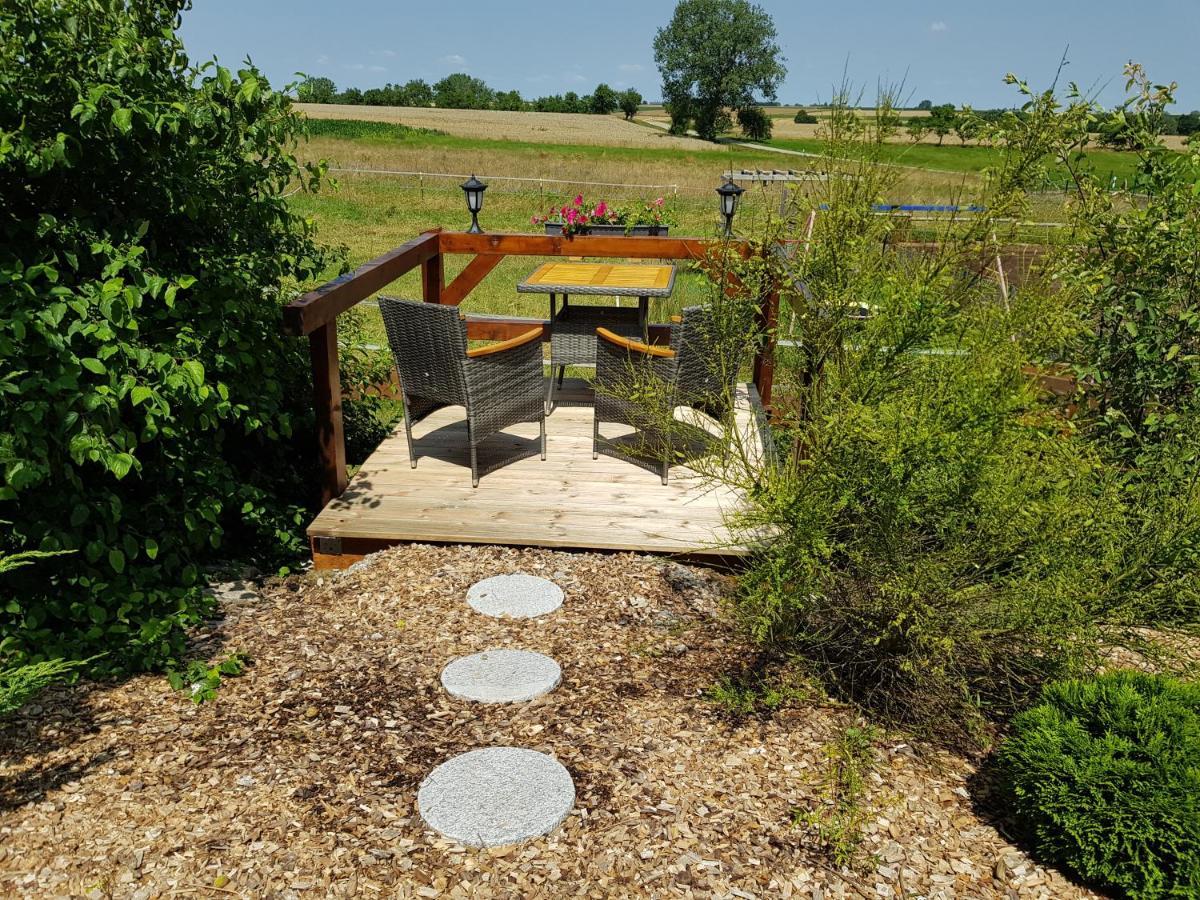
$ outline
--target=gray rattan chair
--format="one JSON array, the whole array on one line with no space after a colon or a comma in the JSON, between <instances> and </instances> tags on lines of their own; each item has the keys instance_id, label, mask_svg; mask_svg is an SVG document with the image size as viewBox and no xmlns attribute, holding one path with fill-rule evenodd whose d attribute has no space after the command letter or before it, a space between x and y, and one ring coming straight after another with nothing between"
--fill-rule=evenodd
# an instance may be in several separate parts
<instances>
[{"instance_id":1,"label":"gray rattan chair","mask_svg":"<svg viewBox=\"0 0 1200 900\"><path fill-rule=\"evenodd\" d=\"M470 350L467 346L466 324L455 307L425 302L380 297L379 304L399 378L404 404L404 420L412 468L417 466L417 454L412 435L412 425L434 411L450 404L465 407L473 487L478 485L480 474L477 450L484 440L515 424L538 421L540 428L539 449L528 449L485 467L482 475L538 452L545 460L546 445L541 328L536 328L508 341Z\"/></svg>"},{"instance_id":2,"label":"gray rattan chair","mask_svg":"<svg viewBox=\"0 0 1200 900\"><path fill-rule=\"evenodd\" d=\"M602 328L597 329L593 448L593 459L602 453L657 472L666 485L671 461L682 452L686 443L693 450L711 443L702 430L673 419L676 406L694 407L721 421L731 415L737 369L736 360L723 360L708 312L700 307L689 307L672 327L669 347L650 346ZM604 438L599 430L602 422L625 424L635 428L635 435L614 439Z\"/></svg>"}]
</instances>

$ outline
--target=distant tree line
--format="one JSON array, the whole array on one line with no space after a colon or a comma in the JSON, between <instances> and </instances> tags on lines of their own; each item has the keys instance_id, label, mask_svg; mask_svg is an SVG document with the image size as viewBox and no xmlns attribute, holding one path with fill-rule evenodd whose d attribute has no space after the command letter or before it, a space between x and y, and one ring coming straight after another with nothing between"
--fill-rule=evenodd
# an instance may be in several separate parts
<instances>
[{"instance_id":1,"label":"distant tree line","mask_svg":"<svg viewBox=\"0 0 1200 900\"><path fill-rule=\"evenodd\" d=\"M605 83L598 84L592 93L582 96L573 91L526 100L517 90L497 91L487 85L482 79L463 73L453 73L431 85L420 79L411 80L404 84L391 84L363 90L351 87L340 91L331 79L324 77L307 78L298 88L298 99L303 102L333 104L418 107L580 113L607 115L620 109L631 120L644 100L639 92L633 89L618 91Z\"/></svg>"}]
</instances>

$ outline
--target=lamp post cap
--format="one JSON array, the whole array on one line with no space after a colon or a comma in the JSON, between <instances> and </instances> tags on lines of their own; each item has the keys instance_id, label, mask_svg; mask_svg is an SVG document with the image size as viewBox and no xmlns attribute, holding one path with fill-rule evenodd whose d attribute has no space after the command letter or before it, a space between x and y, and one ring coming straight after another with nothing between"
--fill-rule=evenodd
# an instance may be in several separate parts
<instances>
[{"instance_id":1,"label":"lamp post cap","mask_svg":"<svg viewBox=\"0 0 1200 900\"><path fill-rule=\"evenodd\" d=\"M472 174L469 179L459 186L465 191L481 191L487 189L487 184L478 180L474 174Z\"/></svg>"}]
</instances>

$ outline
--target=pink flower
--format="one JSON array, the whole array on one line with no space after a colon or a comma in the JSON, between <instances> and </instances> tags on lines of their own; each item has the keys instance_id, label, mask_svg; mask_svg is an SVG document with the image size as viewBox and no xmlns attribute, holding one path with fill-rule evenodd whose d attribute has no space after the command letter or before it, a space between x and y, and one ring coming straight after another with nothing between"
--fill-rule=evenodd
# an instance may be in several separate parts
<instances>
[{"instance_id":1,"label":"pink flower","mask_svg":"<svg viewBox=\"0 0 1200 900\"><path fill-rule=\"evenodd\" d=\"M664 198L660 197L654 201L654 205L661 207L664 203Z\"/></svg>"},{"instance_id":2,"label":"pink flower","mask_svg":"<svg viewBox=\"0 0 1200 900\"><path fill-rule=\"evenodd\" d=\"M570 224L575 224L577 217L577 213L575 209L570 209L566 211L566 221Z\"/></svg>"},{"instance_id":3,"label":"pink flower","mask_svg":"<svg viewBox=\"0 0 1200 900\"><path fill-rule=\"evenodd\" d=\"M594 211L595 215L599 217L603 217L607 211L607 207L605 202L601 201L596 207Z\"/></svg>"},{"instance_id":4,"label":"pink flower","mask_svg":"<svg viewBox=\"0 0 1200 900\"><path fill-rule=\"evenodd\" d=\"M580 194L575 197L573 202L575 207L581 207L583 202L582 194Z\"/></svg>"}]
</instances>

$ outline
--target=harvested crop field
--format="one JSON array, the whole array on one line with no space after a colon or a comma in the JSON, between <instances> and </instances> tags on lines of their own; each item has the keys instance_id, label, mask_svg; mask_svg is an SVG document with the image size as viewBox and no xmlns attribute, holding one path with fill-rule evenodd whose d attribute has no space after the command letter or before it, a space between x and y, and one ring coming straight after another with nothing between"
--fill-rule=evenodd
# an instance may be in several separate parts
<instances>
[{"instance_id":1,"label":"harvested crop field","mask_svg":"<svg viewBox=\"0 0 1200 900\"><path fill-rule=\"evenodd\" d=\"M865 838L859 867L837 871L793 819L793 810L819 807L829 743L854 719L846 709L810 696L768 717L731 721L702 696L704 688L751 657L719 612L722 577L653 558L508 549L411 546L370 557L356 572L298 577L223 594L221 614L195 650L211 657L241 649L255 660L245 676L226 681L215 701L198 707L168 690L161 676L53 690L0 730L0 892L25 896L386 896L411 897L814 896L893 897L1092 896L1028 860L973 809L966 789L972 768L956 757L916 751L899 738L876 740L866 796ZM508 744L554 755L575 778L576 808L551 836L494 850L470 850L426 829L414 808L418 784L436 764L469 749ZM562 685L529 704L479 705L452 698L439 686L438 672L452 658L500 645L540 651L562 664ZM518 571L551 578L567 593L562 608L537 620L492 619L474 612L463 599L469 585L487 576Z\"/></svg>"},{"instance_id":2,"label":"harvested crop field","mask_svg":"<svg viewBox=\"0 0 1200 900\"><path fill-rule=\"evenodd\" d=\"M388 122L436 130L458 137L503 141L540 142L551 144L577 144L616 147L648 148L719 152L721 147L698 139L675 137L624 119L621 115L492 111L300 103L295 106L312 118L347 119Z\"/></svg>"}]
</instances>

